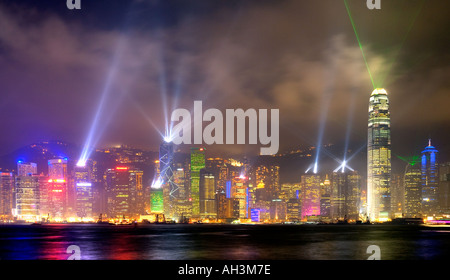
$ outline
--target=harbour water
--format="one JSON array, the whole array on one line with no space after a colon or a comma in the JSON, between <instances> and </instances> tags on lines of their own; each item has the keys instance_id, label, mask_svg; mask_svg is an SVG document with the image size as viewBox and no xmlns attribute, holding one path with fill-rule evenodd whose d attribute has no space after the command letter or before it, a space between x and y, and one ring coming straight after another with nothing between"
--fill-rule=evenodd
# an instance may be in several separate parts
<instances>
[{"instance_id":1,"label":"harbour water","mask_svg":"<svg viewBox=\"0 0 450 280\"><path fill-rule=\"evenodd\" d=\"M123 226L88 224L56 224L54 225L0 225L0 260L63 260L70 257L72 251L67 252L67 248L72 245L78 246L81 260L88 260L364 260L372 255L366 250L371 244L380 248L380 259L385 260L437 260L450 258L450 226L374 225L228 225L206 224L153 224L133 226Z\"/></svg>"}]
</instances>

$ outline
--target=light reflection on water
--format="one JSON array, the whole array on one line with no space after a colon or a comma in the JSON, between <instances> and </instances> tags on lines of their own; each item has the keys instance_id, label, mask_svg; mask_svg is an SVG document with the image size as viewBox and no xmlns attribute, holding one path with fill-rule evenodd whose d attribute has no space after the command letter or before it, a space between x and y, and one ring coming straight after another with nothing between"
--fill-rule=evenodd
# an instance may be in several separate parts
<instances>
[{"instance_id":1,"label":"light reflection on water","mask_svg":"<svg viewBox=\"0 0 450 280\"><path fill-rule=\"evenodd\" d=\"M362 260L368 257L366 250L369 245L378 245L381 250L381 259L445 259L450 257L450 227L442 227L375 225L338 225L334 226L318 225L261 225L257 226L233 225L140 225L136 228L124 226L92 225L54 225L34 226L0 225L0 259L66 259L71 255L66 252L67 246L74 245L80 246L82 259L119 260L148 259L176 260L185 259L200 259L250 260L254 259L333 260L350 259Z\"/></svg>"}]
</instances>

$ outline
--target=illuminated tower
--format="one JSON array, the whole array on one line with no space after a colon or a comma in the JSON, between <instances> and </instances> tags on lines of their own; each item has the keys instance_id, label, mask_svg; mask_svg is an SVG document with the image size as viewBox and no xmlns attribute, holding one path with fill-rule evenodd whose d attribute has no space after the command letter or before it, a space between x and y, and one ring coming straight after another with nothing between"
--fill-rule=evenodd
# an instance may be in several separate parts
<instances>
[{"instance_id":1,"label":"illuminated tower","mask_svg":"<svg viewBox=\"0 0 450 280\"><path fill-rule=\"evenodd\" d=\"M320 175L314 174L306 174L301 176L301 182L302 186L301 193L301 211L302 219L307 219L312 216L316 217L320 215L320 200L321 180Z\"/></svg>"},{"instance_id":2,"label":"illuminated tower","mask_svg":"<svg viewBox=\"0 0 450 280\"><path fill-rule=\"evenodd\" d=\"M244 176L239 176L241 177L236 177L232 179L231 184L231 189L226 191L230 193L230 197L238 201L239 205L239 218L243 219L250 218L249 215L248 211L249 207L249 195L248 182L248 178Z\"/></svg>"},{"instance_id":3,"label":"illuminated tower","mask_svg":"<svg viewBox=\"0 0 450 280\"><path fill-rule=\"evenodd\" d=\"M191 180L190 189L190 193L192 201L192 215L197 217L200 213L200 200L199 195L200 173L201 169L205 168L205 153L204 148L191 148L191 153L190 174Z\"/></svg>"},{"instance_id":4,"label":"illuminated tower","mask_svg":"<svg viewBox=\"0 0 450 280\"><path fill-rule=\"evenodd\" d=\"M124 216L128 218L136 218L144 211L139 206L139 191L142 190L142 180L143 172L139 170L123 166L118 166L114 169L108 169L106 173L106 178L108 197L108 211L111 218L121 218Z\"/></svg>"},{"instance_id":5,"label":"illuminated tower","mask_svg":"<svg viewBox=\"0 0 450 280\"><path fill-rule=\"evenodd\" d=\"M439 207L442 214L450 215L450 162L446 162L446 163L440 165L439 172L440 179L439 182Z\"/></svg>"},{"instance_id":6,"label":"illuminated tower","mask_svg":"<svg viewBox=\"0 0 450 280\"><path fill-rule=\"evenodd\" d=\"M406 167L403 182L404 182L405 196L405 204L404 211L405 217L410 218L420 218L422 215L422 208L421 210L422 202L422 197L421 174L421 169L419 165L414 162L409 162Z\"/></svg>"},{"instance_id":7,"label":"illuminated tower","mask_svg":"<svg viewBox=\"0 0 450 280\"><path fill-rule=\"evenodd\" d=\"M164 199L164 212L167 217L173 217L175 210L175 202L177 197L178 187L175 183L173 178L174 164L173 158L174 156L174 152L173 143L169 142L164 142L160 144L159 159L160 168L159 166L160 178L162 186Z\"/></svg>"},{"instance_id":8,"label":"illuminated tower","mask_svg":"<svg viewBox=\"0 0 450 280\"><path fill-rule=\"evenodd\" d=\"M5 219L10 219L12 216L12 211L15 206L13 194L14 190L14 177L13 173L5 172L0 172L0 220Z\"/></svg>"},{"instance_id":9,"label":"illuminated tower","mask_svg":"<svg viewBox=\"0 0 450 280\"><path fill-rule=\"evenodd\" d=\"M391 218L391 196L390 191L391 169L391 150L390 127L390 116L388 94L384 89L375 89L372 93L370 98L369 109L367 159L368 163L367 168L367 213L370 220L375 221L385 221Z\"/></svg>"},{"instance_id":10,"label":"illuminated tower","mask_svg":"<svg viewBox=\"0 0 450 280\"><path fill-rule=\"evenodd\" d=\"M332 187L331 182L328 177L327 173L325 180L321 183L320 208L320 212L322 220L326 220L331 219L331 205Z\"/></svg>"},{"instance_id":11,"label":"illuminated tower","mask_svg":"<svg viewBox=\"0 0 450 280\"><path fill-rule=\"evenodd\" d=\"M40 213L40 176L37 176L37 167L36 163L26 163L18 160L17 165L18 175L15 179L15 203L16 215L18 219L23 220L29 220L38 221Z\"/></svg>"},{"instance_id":12,"label":"illuminated tower","mask_svg":"<svg viewBox=\"0 0 450 280\"><path fill-rule=\"evenodd\" d=\"M356 221L359 217L359 209L360 177L356 171L350 171L340 172L333 172L332 203L332 216L334 220L352 220Z\"/></svg>"},{"instance_id":13,"label":"illuminated tower","mask_svg":"<svg viewBox=\"0 0 450 280\"><path fill-rule=\"evenodd\" d=\"M39 220L40 210L39 178L39 176L31 174L27 176L16 176L15 187L16 215L20 220L37 221Z\"/></svg>"},{"instance_id":14,"label":"illuminated tower","mask_svg":"<svg viewBox=\"0 0 450 280\"><path fill-rule=\"evenodd\" d=\"M203 217L216 217L215 193L215 179L214 175L210 172L203 169L200 172L199 194L200 204L200 215Z\"/></svg>"},{"instance_id":15,"label":"illuminated tower","mask_svg":"<svg viewBox=\"0 0 450 280\"><path fill-rule=\"evenodd\" d=\"M436 215L438 211L438 168L437 157L438 151L431 144L431 139L428 146L422 152L421 168L422 184L422 209L423 215L430 216Z\"/></svg>"},{"instance_id":16,"label":"illuminated tower","mask_svg":"<svg viewBox=\"0 0 450 280\"><path fill-rule=\"evenodd\" d=\"M75 210L77 217L82 218L89 218L93 216L93 198L92 181L92 177L90 165L83 166L74 166L75 192Z\"/></svg>"},{"instance_id":17,"label":"illuminated tower","mask_svg":"<svg viewBox=\"0 0 450 280\"><path fill-rule=\"evenodd\" d=\"M61 220L65 218L68 206L68 190L67 185L68 181L67 170L67 158L63 159L54 159L48 160L48 176L47 199L47 209L51 219Z\"/></svg>"}]
</instances>

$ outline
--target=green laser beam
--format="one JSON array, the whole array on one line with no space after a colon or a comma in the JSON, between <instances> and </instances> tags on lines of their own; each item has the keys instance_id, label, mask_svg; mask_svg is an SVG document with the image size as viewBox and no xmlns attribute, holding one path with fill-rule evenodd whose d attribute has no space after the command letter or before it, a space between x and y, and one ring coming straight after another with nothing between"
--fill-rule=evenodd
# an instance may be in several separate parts
<instances>
[{"instance_id":1,"label":"green laser beam","mask_svg":"<svg viewBox=\"0 0 450 280\"><path fill-rule=\"evenodd\" d=\"M420 157L418 156L403 157L398 155L396 155L396 157L409 164L412 166L413 166L419 162Z\"/></svg>"},{"instance_id":2,"label":"green laser beam","mask_svg":"<svg viewBox=\"0 0 450 280\"><path fill-rule=\"evenodd\" d=\"M353 19L351 13L350 9L346 0L344 0L344 1L346 8L348 14L358 43L368 72L374 89L376 88L375 85L367 60L361 43L356 27Z\"/></svg>"},{"instance_id":3,"label":"green laser beam","mask_svg":"<svg viewBox=\"0 0 450 280\"><path fill-rule=\"evenodd\" d=\"M380 82L380 86L383 85L391 70L399 55L401 50L407 39L415 23L423 8L424 4L426 0L423 0L420 5L418 10L417 10L415 15L407 31L407 32L403 38L401 43L400 46L396 52L387 69L384 76L383 77Z\"/></svg>"}]
</instances>

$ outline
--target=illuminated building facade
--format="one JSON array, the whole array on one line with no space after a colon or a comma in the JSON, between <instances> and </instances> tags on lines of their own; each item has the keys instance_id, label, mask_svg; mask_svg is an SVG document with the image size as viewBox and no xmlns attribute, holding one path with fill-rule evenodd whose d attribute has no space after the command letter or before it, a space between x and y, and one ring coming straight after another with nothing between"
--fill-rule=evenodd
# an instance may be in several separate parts
<instances>
[{"instance_id":1,"label":"illuminated building facade","mask_svg":"<svg viewBox=\"0 0 450 280\"><path fill-rule=\"evenodd\" d=\"M205 168L205 148L197 148L193 147L195 148L191 148L190 161L190 196L192 203L192 216L199 216L200 212L200 198L199 194L200 176L200 170Z\"/></svg>"},{"instance_id":2,"label":"illuminated building facade","mask_svg":"<svg viewBox=\"0 0 450 280\"><path fill-rule=\"evenodd\" d=\"M302 219L307 219L312 216L320 216L320 189L321 180L320 175L314 174L306 174L301 176L301 182L302 186L301 195L301 211Z\"/></svg>"},{"instance_id":3,"label":"illuminated building facade","mask_svg":"<svg viewBox=\"0 0 450 280\"><path fill-rule=\"evenodd\" d=\"M206 161L206 170L207 170L212 173L215 179L215 189L217 190L221 190L225 188L225 183L227 179L228 171L228 169L224 159L222 158L208 158Z\"/></svg>"},{"instance_id":4,"label":"illuminated building facade","mask_svg":"<svg viewBox=\"0 0 450 280\"><path fill-rule=\"evenodd\" d=\"M422 217L422 200L421 169L419 165L408 163L406 167L403 181L405 192L405 204L404 211L405 217L410 218L417 218Z\"/></svg>"},{"instance_id":5,"label":"illuminated building facade","mask_svg":"<svg viewBox=\"0 0 450 280\"><path fill-rule=\"evenodd\" d=\"M331 220L331 205L332 187L331 182L329 179L328 174L327 174L324 181L321 183L320 192L320 212L321 218L324 222L325 221Z\"/></svg>"},{"instance_id":6,"label":"illuminated building facade","mask_svg":"<svg viewBox=\"0 0 450 280\"><path fill-rule=\"evenodd\" d=\"M151 213L163 213L164 211L164 199L163 192L162 188L151 188L150 197L150 199Z\"/></svg>"},{"instance_id":7,"label":"illuminated building facade","mask_svg":"<svg viewBox=\"0 0 450 280\"><path fill-rule=\"evenodd\" d=\"M114 169L107 170L106 178L108 197L108 213L111 218L121 218L124 216L127 218L135 218L144 212L143 204L138 201L144 199L138 196L140 190L142 190L142 180L143 172L139 170L123 166L119 166Z\"/></svg>"},{"instance_id":8,"label":"illuminated building facade","mask_svg":"<svg viewBox=\"0 0 450 280\"><path fill-rule=\"evenodd\" d=\"M19 220L35 221L39 221L40 211L40 204L39 181L39 176L31 174L26 176L17 176L15 180L15 193L16 215Z\"/></svg>"},{"instance_id":9,"label":"illuminated building facade","mask_svg":"<svg viewBox=\"0 0 450 280\"><path fill-rule=\"evenodd\" d=\"M80 218L89 218L93 217L93 199L92 178L90 165L86 165L82 166L74 166L75 202L75 208L76 216Z\"/></svg>"},{"instance_id":10,"label":"illuminated building facade","mask_svg":"<svg viewBox=\"0 0 450 280\"><path fill-rule=\"evenodd\" d=\"M385 221L391 218L391 195L390 191L391 169L391 149L390 126L390 116L388 95L385 89L378 88L373 91L370 98L369 107L368 133L367 160L367 211L368 216L371 221Z\"/></svg>"},{"instance_id":11,"label":"illuminated building facade","mask_svg":"<svg viewBox=\"0 0 450 280\"><path fill-rule=\"evenodd\" d=\"M237 200L239 204L239 218L244 219L250 218L249 217L249 198L248 181L246 177L242 176L241 177L237 177L233 178L232 182L231 191L231 198L233 198Z\"/></svg>"},{"instance_id":12,"label":"illuminated building facade","mask_svg":"<svg viewBox=\"0 0 450 280\"><path fill-rule=\"evenodd\" d=\"M17 176L26 176L30 175L37 174L37 163L19 161L17 163Z\"/></svg>"},{"instance_id":13,"label":"illuminated building facade","mask_svg":"<svg viewBox=\"0 0 450 280\"><path fill-rule=\"evenodd\" d=\"M14 194L14 186L15 182L14 178L14 174L9 172L0 172L0 218L5 219L11 219L13 214L11 210L15 207Z\"/></svg>"},{"instance_id":14,"label":"illuminated building facade","mask_svg":"<svg viewBox=\"0 0 450 280\"><path fill-rule=\"evenodd\" d=\"M226 195L226 191L222 190L216 194L217 216L218 219L229 220L238 219L239 217L239 210L240 212L239 204L239 200L231 197L231 189L230 191L230 195Z\"/></svg>"},{"instance_id":15,"label":"illuminated building facade","mask_svg":"<svg viewBox=\"0 0 450 280\"><path fill-rule=\"evenodd\" d=\"M426 216L432 216L438 214L438 204L439 206L438 197L438 179L439 181L438 172L438 167L437 156L438 152L436 148L431 145L431 139L428 146L422 152L421 165L422 187L422 214Z\"/></svg>"},{"instance_id":16,"label":"illuminated building facade","mask_svg":"<svg viewBox=\"0 0 450 280\"><path fill-rule=\"evenodd\" d=\"M256 168L254 173L255 181L255 186L260 189L259 193L260 197L256 199L259 199L267 201L272 201L272 199L276 199L279 197L281 190L279 171L280 167L276 165L261 165Z\"/></svg>"},{"instance_id":17,"label":"illuminated building facade","mask_svg":"<svg viewBox=\"0 0 450 280\"><path fill-rule=\"evenodd\" d=\"M17 161L17 170L18 174L15 179L15 203L16 215L18 219L23 220L39 220L40 212L40 176L37 176L37 163L29 162Z\"/></svg>"},{"instance_id":18,"label":"illuminated building facade","mask_svg":"<svg viewBox=\"0 0 450 280\"><path fill-rule=\"evenodd\" d=\"M439 178L440 176L439 183L439 208L441 213L446 215L450 215L450 162L446 162L448 163L441 164L439 168Z\"/></svg>"},{"instance_id":19,"label":"illuminated building facade","mask_svg":"<svg viewBox=\"0 0 450 280\"><path fill-rule=\"evenodd\" d=\"M297 222L301 220L301 207L300 200L295 198L292 198L288 200L286 204L286 220L292 222Z\"/></svg>"},{"instance_id":20,"label":"illuminated building facade","mask_svg":"<svg viewBox=\"0 0 450 280\"><path fill-rule=\"evenodd\" d=\"M173 143L169 142L164 142L160 144L159 157L159 163L160 165L159 170L160 174L160 178L162 185L164 201L164 212L167 217L172 217L175 212L178 188L174 181L173 175L174 169L174 152Z\"/></svg>"},{"instance_id":21,"label":"illuminated building facade","mask_svg":"<svg viewBox=\"0 0 450 280\"><path fill-rule=\"evenodd\" d=\"M51 219L59 219L61 220L65 218L67 213L69 196L68 195L68 182L67 163L67 159L66 158L62 159L54 159L48 160L48 173L47 196L47 212Z\"/></svg>"},{"instance_id":22,"label":"illuminated building facade","mask_svg":"<svg viewBox=\"0 0 450 280\"><path fill-rule=\"evenodd\" d=\"M346 220L351 220L355 221L359 219L359 209L360 177L356 171L346 171L344 172L334 172L332 180L332 202L331 213L333 221Z\"/></svg>"},{"instance_id":23,"label":"illuminated building facade","mask_svg":"<svg viewBox=\"0 0 450 280\"><path fill-rule=\"evenodd\" d=\"M400 218L402 217L404 212L403 208L404 206L405 192L403 180L404 178L405 177L400 174L392 174L391 177L392 178L391 183L391 207L392 213L395 218Z\"/></svg>"},{"instance_id":24,"label":"illuminated building facade","mask_svg":"<svg viewBox=\"0 0 450 280\"><path fill-rule=\"evenodd\" d=\"M281 199L274 199L271 201L270 210L270 219L275 222L282 221L286 220L286 202Z\"/></svg>"},{"instance_id":25,"label":"illuminated building facade","mask_svg":"<svg viewBox=\"0 0 450 280\"><path fill-rule=\"evenodd\" d=\"M199 192L200 214L201 217L216 217L215 193L215 180L214 175L210 172L204 169L203 168L200 172Z\"/></svg>"}]
</instances>

